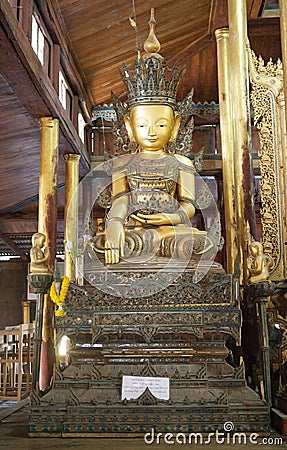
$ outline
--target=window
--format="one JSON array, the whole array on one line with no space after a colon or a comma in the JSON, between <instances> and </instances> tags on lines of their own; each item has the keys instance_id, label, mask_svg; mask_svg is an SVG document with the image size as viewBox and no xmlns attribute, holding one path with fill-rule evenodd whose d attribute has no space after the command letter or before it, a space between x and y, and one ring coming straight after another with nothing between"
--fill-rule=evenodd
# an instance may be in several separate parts
<instances>
[{"instance_id":1,"label":"window","mask_svg":"<svg viewBox=\"0 0 287 450\"><path fill-rule=\"evenodd\" d=\"M35 8L32 17L31 40L31 45L46 73L50 76L51 64L51 56L52 42L41 18Z\"/></svg>"},{"instance_id":2,"label":"window","mask_svg":"<svg viewBox=\"0 0 287 450\"><path fill-rule=\"evenodd\" d=\"M61 103L63 107L67 112L71 120L72 117L73 111L73 96L70 88L62 70L60 68L59 73L59 91L58 95Z\"/></svg>"},{"instance_id":3,"label":"window","mask_svg":"<svg viewBox=\"0 0 287 450\"><path fill-rule=\"evenodd\" d=\"M85 143L85 121L83 116L81 112L79 112L78 115L78 134L82 142Z\"/></svg>"},{"instance_id":4,"label":"window","mask_svg":"<svg viewBox=\"0 0 287 450\"><path fill-rule=\"evenodd\" d=\"M65 110L66 108L67 110L67 90L68 86L61 70L59 72L59 98L61 103Z\"/></svg>"},{"instance_id":5,"label":"window","mask_svg":"<svg viewBox=\"0 0 287 450\"><path fill-rule=\"evenodd\" d=\"M43 67L44 65L44 46L45 42L44 35L34 15L32 17L32 26L31 45L32 47L42 65Z\"/></svg>"}]
</instances>

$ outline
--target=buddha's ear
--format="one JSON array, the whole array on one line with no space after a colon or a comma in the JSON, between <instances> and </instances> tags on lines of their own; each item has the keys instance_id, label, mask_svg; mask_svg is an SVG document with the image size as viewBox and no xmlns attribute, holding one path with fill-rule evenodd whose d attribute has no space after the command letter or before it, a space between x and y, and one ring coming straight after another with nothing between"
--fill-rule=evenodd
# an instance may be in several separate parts
<instances>
[{"instance_id":1,"label":"buddha's ear","mask_svg":"<svg viewBox=\"0 0 287 450\"><path fill-rule=\"evenodd\" d=\"M171 133L170 142L174 142L176 140L180 125L181 118L180 114L176 113L175 112L174 122L174 126Z\"/></svg>"},{"instance_id":2,"label":"buddha's ear","mask_svg":"<svg viewBox=\"0 0 287 450\"><path fill-rule=\"evenodd\" d=\"M133 133L131 122L131 120L129 116L125 116L124 119L125 124L128 134L129 138L131 142L134 142L135 140Z\"/></svg>"}]
</instances>

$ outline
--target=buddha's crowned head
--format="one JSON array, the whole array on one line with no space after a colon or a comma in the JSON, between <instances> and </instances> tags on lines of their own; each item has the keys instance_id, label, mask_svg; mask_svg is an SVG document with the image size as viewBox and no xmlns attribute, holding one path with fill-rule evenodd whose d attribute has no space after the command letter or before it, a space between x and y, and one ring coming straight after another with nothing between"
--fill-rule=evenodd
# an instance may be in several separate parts
<instances>
[{"instance_id":1,"label":"buddha's crowned head","mask_svg":"<svg viewBox=\"0 0 287 450\"><path fill-rule=\"evenodd\" d=\"M134 70L130 72L126 64L123 65L123 71L120 71L121 77L125 85L128 98L129 112L125 119L125 123L131 141L136 141L142 150L154 151L162 149L169 142L175 140L180 124L180 117L177 111L177 102L176 100L178 84L186 68L179 70L176 64L171 70L167 65L166 60L158 53L160 49L160 44L155 35L154 29L155 25L154 10L152 9L149 23L150 27L150 33L144 45L145 53L135 61Z\"/></svg>"}]
</instances>

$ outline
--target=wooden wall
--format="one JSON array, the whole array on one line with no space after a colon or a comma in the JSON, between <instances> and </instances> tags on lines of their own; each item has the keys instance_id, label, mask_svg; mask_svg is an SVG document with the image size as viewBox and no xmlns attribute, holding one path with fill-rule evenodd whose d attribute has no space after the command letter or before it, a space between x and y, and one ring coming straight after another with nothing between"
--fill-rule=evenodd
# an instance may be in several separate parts
<instances>
[{"instance_id":1,"label":"wooden wall","mask_svg":"<svg viewBox=\"0 0 287 450\"><path fill-rule=\"evenodd\" d=\"M26 265L20 261L9 261L1 262L0 260L0 329L3 329L7 326L20 324L22 321L22 304L21 302L27 299L26 269Z\"/></svg>"}]
</instances>

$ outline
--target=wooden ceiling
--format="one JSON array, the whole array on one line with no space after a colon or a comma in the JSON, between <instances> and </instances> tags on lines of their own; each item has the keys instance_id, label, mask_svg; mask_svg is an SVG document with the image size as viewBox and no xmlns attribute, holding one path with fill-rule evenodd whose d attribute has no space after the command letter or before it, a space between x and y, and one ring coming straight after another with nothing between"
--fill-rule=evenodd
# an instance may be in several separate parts
<instances>
[{"instance_id":1,"label":"wooden ceiling","mask_svg":"<svg viewBox=\"0 0 287 450\"><path fill-rule=\"evenodd\" d=\"M195 88L195 101L218 101L217 84L216 51L214 33L215 29L228 25L228 9L226 0L136 0L114 1L98 0L94 2L90 0L77 1L73 0L56 0L57 15L61 21L61 25L69 39L73 52L84 75L91 97L91 103L95 105L105 103L110 103L110 94L112 90L119 95L123 92L123 88L118 71L124 61L131 66L136 58L137 36L141 47L148 35L150 12L151 8L155 8L156 28L156 34L161 43L161 52L171 66L176 60L182 65L187 65L187 71L184 86L179 94L185 96L191 87ZM247 7L252 43L268 57L280 57L280 44L278 48L278 21L276 30L267 33L261 28L266 26L270 28L266 21L259 16L264 10L265 1L247 0ZM130 26L129 18L135 19L138 33ZM276 38L273 43L272 36L276 32Z\"/></svg>"},{"instance_id":2,"label":"wooden ceiling","mask_svg":"<svg viewBox=\"0 0 287 450\"><path fill-rule=\"evenodd\" d=\"M136 58L137 36L129 21L129 17L136 20L139 40L141 47L148 35L150 11L151 7L155 8L156 24L156 33L162 45L161 52L166 59L171 63L178 59L182 63L187 56L192 56L202 49L208 47L212 40L212 20L214 12L214 2L210 0L179 0L175 1L157 0L135 1L135 11L131 0L108 2L104 0L96 2L97 6L91 9L89 1L75 2L71 0L58 0L59 7L80 66L84 72L91 93L93 105L110 102L110 93L111 89L119 94L122 90L122 84L117 70L123 63L132 64Z\"/></svg>"},{"instance_id":3,"label":"wooden ceiling","mask_svg":"<svg viewBox=\"0 0 287 450\"><path fill-rule=\"evenodd\" d=\"M76 83L81 86L85 101L90 112L94 106L111 103L111 90L121 97L123 88L118 71L124 61L131 66L136 56L137 38L141 46L148 35L148 23L151 8L155 8L156 34L161 43L161 52L171 66L176 61L188 68L179 91L180 100L194 87L194 102L218 102L215 29L228 25L227 0L60 0L36 0L40 12L44 12L47 26L53 32L56 28L62 37L60 45L64 45L66 54L73 61ZM67 152L84 152L80 142L71 131L73 125L64 117L56 100L52 102L50 83L42 73L39 61L29 48L29 43L19 26L9 0L1 0L0 5L0 166L1 185L0 206L0 252L20 253L28 250L17 241L16 247L12 248L17 235L29 235L37 229L37 217L40 136L38 119L43 116L51 115L60 119L59 207L63 208L64 167L63 154ZM266 60L281 58L279 18L277 9L279 0L247 0L248 22L248 33L252 48ZM81 160L81 176L89 169L84 156ZM137 25L137 35L128 18L133 18Z\"/></svg>"}]
</instances>

